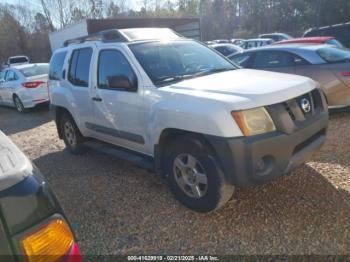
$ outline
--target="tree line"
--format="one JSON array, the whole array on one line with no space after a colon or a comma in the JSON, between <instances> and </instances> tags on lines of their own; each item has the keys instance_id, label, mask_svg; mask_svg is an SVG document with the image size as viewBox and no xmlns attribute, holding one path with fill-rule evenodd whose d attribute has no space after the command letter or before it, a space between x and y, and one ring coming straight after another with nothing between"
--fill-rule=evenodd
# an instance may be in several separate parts
<instances>
[{"instance_id":1,"label":"tree line","mask_svg":"<svg viewBox=\"0 0 350 262\"><path fill-rule=\"evenodd\" d=\"M22 5L0 4L0 62L5 61L9 56L23 54L27 55L35 62L47 62L51 56L48 38L48 33L75 23L87 18L91 18L148 17L200 17L203 40L209 40L221 38L243 38L256 37L259 33L278 32L284 32L298 37L308 28L346 22L350 21L350 0L344 0L139 0L139 7L136 11L130 0L90 0L82 1L60 0L38 0L34 8Z\"/></svg>"}]
</instances>

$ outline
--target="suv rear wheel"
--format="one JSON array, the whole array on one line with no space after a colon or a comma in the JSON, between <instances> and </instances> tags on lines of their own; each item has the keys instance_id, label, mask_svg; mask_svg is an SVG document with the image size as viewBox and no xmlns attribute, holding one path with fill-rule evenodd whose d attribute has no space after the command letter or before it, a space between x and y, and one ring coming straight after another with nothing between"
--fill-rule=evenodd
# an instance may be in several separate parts
<instances>
[{"instance_id":1,"label":"suv rear wheel","mask_svg":"<svg viewBox=\"0 0 350 262\"><path fill-rule=\"evenodd\" d=\"M80 132L72 117L67 113L64 113L61 117L59 121L59 127L65 144L67 148L71 153L76 154L80 154L84 153L85 149L84 142L84 138Z\"/></svg>"},{"instance_id":2,"label":"suv rear wheel","mask_svg":"<svg viewBox=\"0 0 350 262\"><path fill-rule=\"evenodd\" d=\"M234 190L234 186L228 183L225 178L223 172L215 155L209 147L199 139L190 137L185 137L177 140L171 144L166 156L165 165L170 187L176 198L183 204L194 211L204 213L216 210L223 206L232 197Z\"/></svg>"}]
</instances>

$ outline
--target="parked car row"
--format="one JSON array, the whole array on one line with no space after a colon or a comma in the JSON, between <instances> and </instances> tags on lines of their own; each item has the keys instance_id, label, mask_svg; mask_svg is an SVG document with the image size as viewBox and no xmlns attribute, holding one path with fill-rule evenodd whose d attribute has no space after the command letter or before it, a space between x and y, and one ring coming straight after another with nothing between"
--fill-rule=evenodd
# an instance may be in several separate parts
<instances>
[{"instance_id":1,"label":"parked car row","mask_svg":"<svg viewBox=\"0 0 350 262\"><path fill-rule=\"evenodd\" d=\"M289 45L285 45L273 45L266 47L249 50L229 56L230 60L244 68L265 70L300 75L309 77L320 83L321 88L325 95L329 106L350 106L350 50L330 45L315 45L301 44L297 45L293 44Z\"/></svg>"},{"instance_id":2,"label":"parked car row","mask_svg":"<svg viewBox=\"0 0 350 262\"><path fill-rule=\"evenodd\" d=\"M282 33L275 33L261 34L255 39L230 39L232 40L224 39L214 40L206 42L207 45L211 45L221 43L231 43L241 47L245 49L250 49L272 44L278 44L276 45L285 44L328 44L333 45L339 47L350 47L350 23L343 23L345 24L340 24L323 27L309 29L304 33L303 37L299 38L294 38L288 34Z\"/></svg>"}]
</instances>

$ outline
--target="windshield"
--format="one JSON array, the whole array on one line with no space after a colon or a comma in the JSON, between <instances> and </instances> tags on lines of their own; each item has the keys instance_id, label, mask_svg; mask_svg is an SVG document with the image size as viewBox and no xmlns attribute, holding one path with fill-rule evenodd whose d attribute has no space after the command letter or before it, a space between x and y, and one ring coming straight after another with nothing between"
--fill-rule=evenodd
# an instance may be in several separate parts
<instances>
[{"instance_id":1,"label":"windshield","mask_svg":"<svg viewBox=\"0 0 350 262\"><path fill-rule=\"evenodd\" d=\"M349 62L350 60L350 50L345 48L331 47L326 47L318 50L317 52L326 62L330 63Z\"/></svg>"},{"instance_id":2,"label":"windshield","mask_svg":"<svg viewBox=\"0 0 350 262\"><path fill-rule=\"evenodd\" d=\"M168 83L209 74L224 71L238 69L233 64L210 49L194 41L174 41L170 42L152 42L137 44L133 44L129 45L131 50L143 68L155 85L163 85Z\"/></svg>"},{"instance_id":3,"label":"windshield","mask_svg":"<svg viewBox=\"0 0 350 262\"><path fill-rule=\"evenodd\" d=\"M26 67L19 70L25 77L30 77L40 75L48 74L49 69L49 65L34 65L30 67Z\"/></svg>"}]
</instances>

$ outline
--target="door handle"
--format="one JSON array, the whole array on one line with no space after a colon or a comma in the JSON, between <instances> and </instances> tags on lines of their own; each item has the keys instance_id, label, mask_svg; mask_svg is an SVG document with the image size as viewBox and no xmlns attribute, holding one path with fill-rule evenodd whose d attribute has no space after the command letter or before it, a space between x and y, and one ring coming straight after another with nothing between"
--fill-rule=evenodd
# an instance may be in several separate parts
<instances>
[{"instance_id":1,"label":"door handle","mask_svg":"<svg viewBox=\"0 0 350 262\"><path fill-rule=\"evenodd\" d=\"M92 100L96 102L101 102L102 100L102 98L97 97L93 97Z\"/></svg>"}]
</instances>

